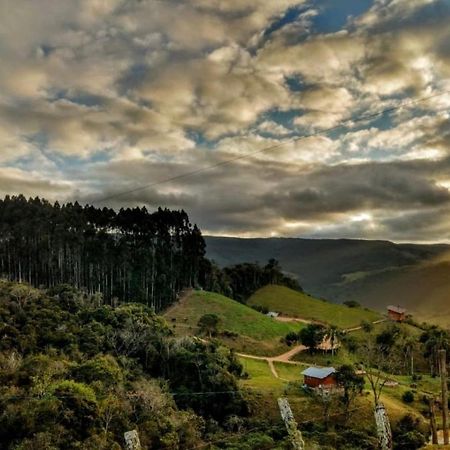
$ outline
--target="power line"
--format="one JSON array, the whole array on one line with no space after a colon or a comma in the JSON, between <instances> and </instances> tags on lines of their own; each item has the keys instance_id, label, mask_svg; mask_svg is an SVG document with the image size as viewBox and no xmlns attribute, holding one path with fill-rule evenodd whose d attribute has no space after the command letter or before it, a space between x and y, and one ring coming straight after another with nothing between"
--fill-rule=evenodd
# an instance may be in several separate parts
<instances>
[{"instance_id":1,"label":"power line","mask_svg":"<svg viewBox=\"0 0 450 450\"><path fill-rule=\"evenodd\" d=\"M127 190L101 198L93 201L97 203L103 202L150 188L159 185L186 178L227 165L240 160L246 159L257 154L274 150L307 138L318 136L337 130L344 127L348 124L360 123L398 110L402 108L424 102L433 98L439 97L449 93L450 91L446 90L421 98L404 102L396 106L390 107L374 113L367 114L355 119L350 118L345 120L334 126L307 134L296 136L280 143L269 146L228 159L214 164L196 169L192 171L186 172Z\"/></svg>"}]
</instances>

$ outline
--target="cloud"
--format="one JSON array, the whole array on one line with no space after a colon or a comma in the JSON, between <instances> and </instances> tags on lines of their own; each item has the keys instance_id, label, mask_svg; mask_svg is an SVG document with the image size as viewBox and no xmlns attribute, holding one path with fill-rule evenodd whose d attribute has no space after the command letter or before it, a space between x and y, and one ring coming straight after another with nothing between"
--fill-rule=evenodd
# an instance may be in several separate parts
<instances>
[{"instance_id":1,"label":"cloud","mask_svg":"<svg viewBox=\"0 0 450 450\"><path fill-rule=\"evenodd\" d=\"M326 9L314 1L210 0L125 1L79 0L68 2L9 0L0 3L0 59L6 63L0 65L0 188L6 192L91 201L217 164L216 169L111 199L111 205L136 204L185 208L207 232L246 235L289 235L403 238L419 240L428 225L430 241L440 237L448 224L448 159L450 147L449 114L450 94L407 106L397 111L359 122L360 117L450 89L450 9L446 0L375 0L368 10L343 22L341 29L330 33L321 32L316 19L329 20ZM323 131L345 121L345 126L327 134ZM238 158L232 165L223 162Z\"/></svg>"}]
</instances>

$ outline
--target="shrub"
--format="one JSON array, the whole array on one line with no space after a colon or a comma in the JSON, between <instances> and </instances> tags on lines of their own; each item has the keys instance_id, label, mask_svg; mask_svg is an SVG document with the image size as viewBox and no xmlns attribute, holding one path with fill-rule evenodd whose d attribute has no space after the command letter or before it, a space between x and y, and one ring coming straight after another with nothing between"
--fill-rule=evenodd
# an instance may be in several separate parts
<instances>
[{"instance_id":1,"label":"shrub","mask_svg":"<svg viewBox=\"0 0 450 450\"><path fill-rule=\"evenodd\" d=\"M356 308L361 306L360 303L354 300L346 300L348 301L344 301L343 304L350 308Z\"/></svg>"},{"instance_id":2,"label":"shrub","mask_svg":"<svg viewBox=\"0 0 450 450\"><path fill-rule=\"evenodd\" d=\"M366 320L364 320L361 322L361 326L364 332L369 333L373 330L373 326L374 327L372 323Z\"/></svg>"},{"instance_id":3,"label":"shrub","mask_svg":"<svg viewBox=\"0 0 450 450\"><path fill-rule=\"evenodd\" d=\"M294 343L298 342L299 338L297 333L292 331L286 334L284 341L286 342L286 344L290 346L291 345Z\"/></svg>"},{"instance_id":4,"label":"shrub","mask_svg":"<svg viewBox=\"0 0 450 450\"><path fill-rule=\"evenodd\" d=\"M404 393L402 396L402 398L403 402L407 403L411 403L414 402L415 399L414 394L413 392L408 390L409 391L404 392Z\"/></svg>"}]
</instances>

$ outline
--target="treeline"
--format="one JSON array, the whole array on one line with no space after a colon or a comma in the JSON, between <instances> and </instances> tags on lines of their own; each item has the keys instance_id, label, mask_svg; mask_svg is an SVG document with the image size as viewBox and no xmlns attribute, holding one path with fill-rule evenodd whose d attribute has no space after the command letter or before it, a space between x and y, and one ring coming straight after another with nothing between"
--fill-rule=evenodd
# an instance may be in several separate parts
<instances>
[{"instance_id":1,"label":"treeline","mask_svg":"<svg viewBox=\"0 0 450 450\"><path fill-rule=\"evenodd\" d=\"M283 285L295 290L302 291L301 287L297 280L288 276L283 273L278 261L274 259L270 259L266 265L262 266L256 263L244 263L231 266L220 269L213 263L207 260L203 262L203 269L201 272L201 280L206 289L212 291L220 293L241 302L245 302L257 290L269 284Z\"/></svg>"},{"instance_id":2,"label":"treeline","mask_svg":"<svg viewBox=\"0 0 450 450\"><path fill-rule=\"evenodd\" d=\"M198 284L200 266L205 254L205 244L199 229L191 224L185 211L173 211L161 208L151 214L144 208L122 208L117 212L109 208L100 209L90 205L82 206L78 203L52 204L37 197L28 199L21 195L0 200L0 273L3 278L13 281L26 282L35 286L52 287L65 282L90 294L100 292L107 302L113 303L116 298L122 301L136 301L144 303L159 311L173 301L180 289Z\"/></svg>"}]
</instances>

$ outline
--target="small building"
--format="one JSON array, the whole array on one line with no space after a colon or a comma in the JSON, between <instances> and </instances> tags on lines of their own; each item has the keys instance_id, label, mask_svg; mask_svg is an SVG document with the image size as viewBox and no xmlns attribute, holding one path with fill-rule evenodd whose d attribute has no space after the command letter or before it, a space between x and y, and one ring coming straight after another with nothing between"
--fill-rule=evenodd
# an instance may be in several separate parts
<instances>
[{"instance_id":1,"label":"small building","mask_svg":"<svg viewBox=\"0 0 450 450\"><path fill-rule=\"evenodd\" d=\"M332 367L310 367L305 370L301 373L304 377L304 385L305 385L311 388L316 388L320 387L327 388L331 388L335 387L337 383L335 377L336 369Z\"/></svg>"},{"instance_id":2,"label":"small building","mask_svg":"<svg viewBox=\"0 0 450 450\"><path fill-rule=\"evenodd\" d=\"M388 315L388 317L392 320L398 322L403 322L405 319L406 313L406 309L399 307L401 306L395 306L391 305L387 307Z\"/></svg>"},{"instance_id":3,"label":"small building","mask_svg":"<svg viewBox=\"0 0 450 450\"><path fill-rule=\"evenodd\" d=\"M270 311L265 315L271 318L276 318L280 315L279 314L278 312Z\"/></svg>"}]
</instances>

